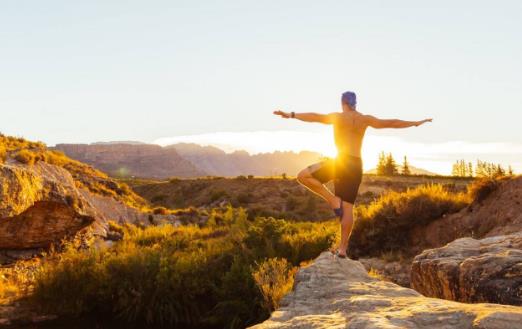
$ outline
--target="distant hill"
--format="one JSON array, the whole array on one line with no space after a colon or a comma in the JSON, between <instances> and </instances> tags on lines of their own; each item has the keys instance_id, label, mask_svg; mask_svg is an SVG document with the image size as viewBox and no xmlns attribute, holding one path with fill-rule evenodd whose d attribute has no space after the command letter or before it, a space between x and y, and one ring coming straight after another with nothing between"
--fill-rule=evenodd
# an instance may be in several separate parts
<instances>
[{"instance_id":1,"label":"distant hill","mask_svg":"<svg viewBox=\"0 0 522 329\"><path fill-rule=\"evenodd\" d=\"M220 149L212 146L203 146L191 143L180 143L165 147L168 149L174 149L183 157L191 162L199 168L211 175L222 176L254 175L259 176L269 176L280 175L283 173L294 176L304 167L320 160L322 156L319 153L304 151L298 153L292 152L282 152L278 151L271 153L263 153L252 155L245 151L238 151L231 153L227 153Z\"/></svg>"},{"instance_id":2,"label":"distant hill","mask_svg":"<svg viewBox=\"0 0 522 329\"><path fill-rule=\"evenodd\" d=\"M318 153L304 151L299 153L291 152L277 152L252 155L245 151L238 151L231 153L227 153L218 148L210 146L201 146L197 144L183 143L162 147L157 145L134 142L103 142L105 143L82 144L57 144L54 149L62 151L68 156L79 161L87 163L116 177L134 177L161 179L173 177L191 178L211 175L231 177L242 175L269 176L278 176L284 173L290 176L294 176L304 167L320 160L322 156Z\"/></svg>"},{"instance_id":3,"label":"distant hill","mask_svg":"<svg viewBox=\"0 0 522 329\"><path fill-rule=\"evenodd\" d=\"M423 175L434 176L438 176L439 174L434 173L424 169L415 167L410 165L409 167L412 175ZM370 174L377 174L377 170L378 169L374 168L365 172L365 173Z\"/></svg>"},{"instance_id":4,"label":"distant hill","mask_svg":"<svg viewBox=\"0 0 522 329\"><path fill-rule=\"evenodd\" d=\"M174 176L181 177L195 177L208 175L207 173L199 169L189 161L180 156L173 148L167 149L157 145L148 144L124 143L106 143L100 144L97 143L93 144L57 144L54 149L61 151L70 157L77 160L91 165L115 177L129 177L131 176L160 179Z\"/></svg>"}]
</instances>

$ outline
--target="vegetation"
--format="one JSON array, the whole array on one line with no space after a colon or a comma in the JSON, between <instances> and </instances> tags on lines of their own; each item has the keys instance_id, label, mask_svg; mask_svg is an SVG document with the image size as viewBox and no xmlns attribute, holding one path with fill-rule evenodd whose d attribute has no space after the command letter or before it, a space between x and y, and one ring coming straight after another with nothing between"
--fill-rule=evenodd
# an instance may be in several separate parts
<instances>
[{"instance_id":1,"label":"vegetation","mask_svg":"<svg viewBox=\"0 0 522 329\"><path fill-rule=\"evenodd\" d=\"M513 176L514 174L512 167L509 165L507 170L500 164L489 163L478 159L474 169L473 164L464 160L458 160L453 164L452 171L452 175L456 177L473 177L494 179L495 178L509 176Z\"/></svg>"},{"instance_id":2,"label":"vegetation","mask_svg":"<svg viewBox=\"0 0 522 329\"><path fill-rule=\"evenodd\" d=\"M391 153L390 154L389 152L387 156L384 152L381 152L379 156L377 167L377 173L378 175L389 176L397 175L398 174L398 170L397 165Z\"/></svg>"},{"instance_id":3,"label":"vegetation","mask_svg":"<svg viewBox=\"0 0 522 329\"><path fill-rule=\"evenodd\" d=\"M189 226L176 227L169 225L158 227L139 228L134 226L119 227L113 223L117 230L123 232L123 238L110 249L97 250L93 249L82 250L79 243L68 243L63 253L50 255L37 273L32 300L35 304L55 314L76 316L94 314L98 316L116 316L123 322L185 328L241 328L264 320L291 286L295 269L302 261L313 259L330 246L336 238L337 226L335 222L315 223L290 223L286 221L260 217L249 221L244 210L229 207L223 213L214 212L205 227Z\"/></svg>"},{"instance_id":4,"label":"vegetation","mask_svg":"<svg viewBox=\"0 0 522 329\"><path fill-rule=\"evenodd\" d=\"M383 195L373 203L356 207L356 218L349 248L350 255L357 257L364 255L373 256L380 256L383 252L390 251L403 250L407 243L408 234L409 230L418 225L424 225L435 219L439 218L445 214L453 213L463 208L471 201L468 193L451 193L441 185L426 185L411 189L403 193L393 191Z\"/></svg>"}]
</instances>

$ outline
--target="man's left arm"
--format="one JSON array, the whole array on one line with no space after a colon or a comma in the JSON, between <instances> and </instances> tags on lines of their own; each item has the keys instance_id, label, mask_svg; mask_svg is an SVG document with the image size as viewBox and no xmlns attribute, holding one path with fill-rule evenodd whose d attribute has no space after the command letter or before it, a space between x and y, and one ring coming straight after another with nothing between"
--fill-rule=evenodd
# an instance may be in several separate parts
<instances>
[{"instance_id":1,"label":"man's left arm","mask_svg":"<svg viewBox=\"0 0 522 329\"><path fill-rule=\"evenodd\" d=\"M294 118L302 121L309 122L317 122L325 124L332 124L334 121L335 117L335 113L326 114L312 113L297 113L291 112L289 113L281 111L274 111L274 115L279 115L284 118Z\"/></svg>"}]
</instances>

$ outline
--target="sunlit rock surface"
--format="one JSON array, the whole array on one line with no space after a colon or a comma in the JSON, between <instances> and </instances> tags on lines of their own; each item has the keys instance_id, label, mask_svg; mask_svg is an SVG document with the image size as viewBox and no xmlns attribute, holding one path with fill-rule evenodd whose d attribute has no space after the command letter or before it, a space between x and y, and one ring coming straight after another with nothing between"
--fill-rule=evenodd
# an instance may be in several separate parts
<instances>
[{"instance_id":1,"label":"sunlit rock surface","mask_svg":"<svg viewBox=\"0 0 522 329\"><path fill-rule=\"evenodd\" d=\"M281 307L271 315L270 319L251 328L259 329L276 328L485 328L520 328L522 324L522 308L495 304L467 304L426 297L411 289L401 287L395 284L371 278L359 262L346 259L333 259L329 252L324 252L309 266L299 270L296 277L294 289L283 299Z\"/></svg>"}]
</instances>

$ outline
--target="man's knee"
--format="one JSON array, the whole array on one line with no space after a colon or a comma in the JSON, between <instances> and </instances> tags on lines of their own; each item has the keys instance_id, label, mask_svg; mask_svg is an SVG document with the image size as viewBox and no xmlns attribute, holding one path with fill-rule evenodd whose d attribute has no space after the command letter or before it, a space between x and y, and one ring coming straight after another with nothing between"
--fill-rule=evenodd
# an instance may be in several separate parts
<instances>
[{"instance_id":1,"label":"man's knee","mask_svg":"<svg viewBox=\"0 0 522 329\"><path fill-rule=\"evenodd\" d=\"M302 184L304 184L308 178L312 177L311 176L308 170L308 168L305 168L298 173L297 178L298 182Z\"/></svg>"}]
</instances>

